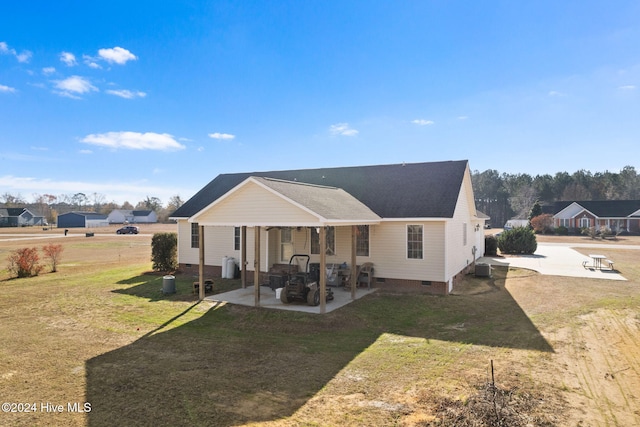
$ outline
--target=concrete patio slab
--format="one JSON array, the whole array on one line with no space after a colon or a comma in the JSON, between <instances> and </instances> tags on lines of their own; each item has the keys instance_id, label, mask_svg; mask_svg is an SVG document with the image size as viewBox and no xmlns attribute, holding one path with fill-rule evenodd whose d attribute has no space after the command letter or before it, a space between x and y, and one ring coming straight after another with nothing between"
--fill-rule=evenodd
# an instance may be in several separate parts
<instances>
[{"instance_id":1,"label":"concrete patio slab","mask_svg":"<svg viewBox=\"0 0 640 427\"><path fill-rule=\"evenodd\" d=\"M260 286L260 307L320 314L320 306L310 306L305 303L296 301L286 305L276 298L276 292L269 287L265 286ZM239 289L223 293L205 297L206 301L218 303L229 303L247 306L255 306L254 287L250 286L245 289ZM326 302L326 313L330 312L346 305L352 301L350 289L339 287L333 289L334 299ZM356 300L371 293L375 292L375 289L358 288L356 291Z\"/></svg>"},{"instance_id":2,"label":"concrete patio slab","mask_svg":"<svg viewBox=\"0 0 640 427\"><path fill-rule=\"evenodd\" d=\"M493 266L511 266L521 268L530 269L545 275L549 275L617 280L626 280L617 270L588 268L582 267L585 260L589 265L593 265L593 260L589 257L578 252L569 246L561 245L539 243L536 252L532 255L509 255L502 257L482 257L477 262L490 264ZM606 248L601 246L592 250L601 253L606 256Z\"/></svg>"}]
</instances>

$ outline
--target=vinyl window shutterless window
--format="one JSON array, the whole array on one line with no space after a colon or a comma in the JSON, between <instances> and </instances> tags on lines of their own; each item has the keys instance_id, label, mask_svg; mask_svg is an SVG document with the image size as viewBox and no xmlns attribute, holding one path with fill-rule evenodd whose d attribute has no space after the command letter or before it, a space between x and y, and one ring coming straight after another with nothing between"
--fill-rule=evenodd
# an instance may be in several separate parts
<instances>
[{"instance_id":1,"label":"vinyl window shutterless window","mask_svg":"<svg viewBox=\"0 0 640 427\"><path fill-rule=\"evenodd\" d=\"M356 246L356 256L369 256L369 225L357 225Z\"/></svg>"},{"instance_id":2,"label":"vinyl window shutterless window","mask_svg":"<svg viewBox=\"0 0 640 427\"><path fill-rule=\"evenodd\" d=\"M241 235L241 231L240 233L241 228L239 227L234 227L234 250L240 250L240 245Z\"/></svg>"},{"instance_id":3,"label":"vinyl window shutterless window","mask_svg":"<svg viewBox=\"0 0 640 427\"><path fill-rule=\"evenodd\" d=\"M194 248L199 248L199 224L197 223L191 223L191 247Z\"/></svg>"},{"instance_id":4,"label":"vinyl window shutterless window","mask_svg":"<svg viewBox=\"0 0 640 427\"><path fill-rule=\"evenodd\" d=\"M412 259L423 259L423 225L407 225L407 258Z\"/></svg>"}]
</instances>

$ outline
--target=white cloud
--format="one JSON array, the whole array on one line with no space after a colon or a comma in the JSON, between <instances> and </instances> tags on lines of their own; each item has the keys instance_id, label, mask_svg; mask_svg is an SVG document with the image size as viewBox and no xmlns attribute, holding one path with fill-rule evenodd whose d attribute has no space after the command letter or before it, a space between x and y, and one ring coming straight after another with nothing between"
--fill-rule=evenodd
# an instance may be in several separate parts
<instances>
[{"instance_id":1,"label":"white cloud","mask_svg":"<svg viewBox=\"0 0 640 427\"><path fill-rule=\"evenodd\" d=\"M43 74L48 75L50 75L56 72L56 69L53 67L46 67L42 69Z\"/></svg>"},{"instance_id":2,"label":"white cloud","mask_svg":"<svg viewBox=\"0 0 640 427\"><path fill-rule=\"evenodd\" d=\"M457 119L460 120L467 120L468 118L468 116L458 116Z\"/></svg>"},{"instance_id":3,"label":"white cloud","mask_svg":"<svg viewBox=\"0 0 640 427\"><path fill-rule=\"evenodd\" d=\"M212 133L208 134L209 137L213 139L224 140L233 140L235 137L235 135L231 134L224 133L220 133L216 132L217 133Z\"/></svg>"},{"instance_id":4,"label":"white cloud","mask_svg":"<svg viewBox=\"0 0 640 427\"><path fill-rule=\"evenodd\" d=\"M55 83L55 87L60 90L57 93L62 96L78 99L80 95L99 90L89 82L89 80L83 77L74 75L66 79L57 81Z\"/></svg>"},{"instance_id":5,"label":"white cloud","mask_svg":"<svg viewBox=\"0 0 640 427\"><path fill-rule=\"evenodd\" d=\"M411 122L411 123L416 124L420 126L433 125L435 121L423 119L416 119Z\"/></svg>"},{"instance_id":6,"label":"white cloud","mask_svg":"<svg viewBox=\"0 0 640 427\"><path fill-rule=\"evenodd\" d=\"M146 96L146 92L136 91L135 92L128 90L107 90L106 93L123 98L128 99L132 99L138 97L142 98Z\"/></svg>"},{"instance_id":7,"label":"white cloud","mask_svg":"<svg viewBox=\"0 0 640 427\"><path fill-rule=\"evenodd\" d=\"M636 88L636 86L634 85L622 85L624 86L619 86L618 89L625 90L635 90Z\"/></svg>"},{"instance_id":8,"label":"white cloud","mask_svg":"<svg viewBox=\"0 0 640 427\"><path fill-rule=\"evenodd\" d=\"M565 93L553 90L548 92L548 96L555 97L562 97L567 95Z\"/></svg>"},{"instance_id":9,"label":"white cloud","mask_svg":"<svg viewBox=\"0 0 640 427\"><path fill-rule=\"evenodd\" d=\"M102 67L97 63L97 59L88 55L83 55L83 62L88 66L91 68L95 69L99 69Z\"/></svg>"},{"instance_id":10,"label":"white cloud","mask_svg":"<svg viewBox=\"0 0 640 427\"><path fill-rule=\"evenodd\" d=\"M12 48L10 48L6 42L0 42L0 54L8 54L14 56L19 62L24 63L28 63L32 56L31 52L26 50L18 54L16 50Z\"/></svg>"},{"instance_id":11,"label":"white cloud","mask_svg":"<svg viewBox=\"0 0 640 427\"><path fill-rule=\"evenodd\" d=\"M332 135L355 136L359 133L359 131L355 129L350 128L349 124L347 123L339 123L330 126L330 132Z\"/></svg>"},{"instance_id":12,"label":"white cloud","mask_svg":"<svg viewBox=\"0 0 640 427\"><path fill-rule=\"evenodd\" d=\"M119 47L113 47L115 48L103 49L99 49L98 54L100 57L110 63L116 63L122 65L131 60L137 60L136 56L126 49Z\"/></svg>"},{"instance_id":13,"label":"white cloud","mask_svg":"<svg viewBox=\"0 0 640 427\"><path fill-rule=\"evenodd\" d=\"M60 61L62 62L68 66L73 66L77 64L75 55L69 52L65 52L63 51L60 55Z\"/></svg>"},{"instance_id":14,"label":"white cloud","mask_svg":"<svg viewBox=\"0 0 640 427\"><path fill-rule=\"evenodd\" d=\"M125 132L111 132L100 134L89 134L80 141L88 144L117 149L149 150L170 151L183 150L185 146L177 142L172 135L166 134L160 134L151 132L143 133L123 131Z\"/></svg>"},{"instance_id":15,"label":"white cloud","mask_svg":"<svg viewBox=\"0 0 640 427\"><path fill-rule=\"evenodd\" d=\"M5 93L13 93L17 90L15 88L0 84L0 92Z\"/></svg>"}]
</instances>

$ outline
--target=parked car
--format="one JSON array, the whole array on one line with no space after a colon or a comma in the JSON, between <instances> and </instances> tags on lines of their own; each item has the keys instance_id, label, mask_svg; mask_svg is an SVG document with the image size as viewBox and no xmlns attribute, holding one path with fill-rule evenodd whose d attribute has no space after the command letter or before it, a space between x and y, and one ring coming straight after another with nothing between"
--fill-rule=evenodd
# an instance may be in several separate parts
<instances>
[{"instance_id":1,"label":"parked car","mask_svg":"<svg viewBox=\"0 0 640 427\"><path fill-rule=\"evenodd\" d=\"M138 234L139 232L139 230L137 226L127 226L120 228L115 232L118 234Z\"/></svg>"}]
</instances>

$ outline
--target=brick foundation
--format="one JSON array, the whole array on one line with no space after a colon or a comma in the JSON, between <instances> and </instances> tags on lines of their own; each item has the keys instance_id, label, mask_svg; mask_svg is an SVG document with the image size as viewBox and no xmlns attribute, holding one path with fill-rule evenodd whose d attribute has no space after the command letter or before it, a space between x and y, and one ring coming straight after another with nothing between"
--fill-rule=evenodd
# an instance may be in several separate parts
<instances>
[{"instance_id":1,"label":"brick foundation","mask_svg":"<svg viewBox=\"0 0 640 427\"><path fill-rule=\"evenodd\" d=\"M449 295L448 282L442 282L428 281L374 277L372 281L372 287L396 292L409 293L422 293L440 295ZM204 272L205 278L220 278L222 274L222 270L221 266L216 266L204 265ZM199 275L199 266L196 264L184 264L180 263L178 268L183 274L197 276ZM466 275L473 272L473 264L470 264L452 278L454 288L463 280ZM269 275L274 273L261 272L260 277L261 283L269 283ZM247 283L252 286L254 277L253 271L247 271Z\"/></svg>"}]
</instances>

